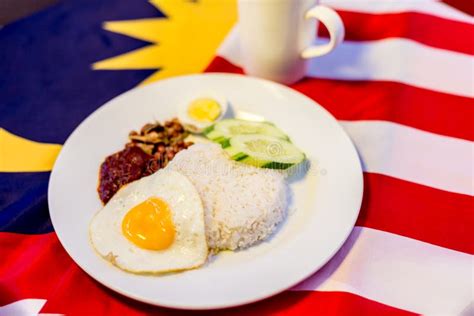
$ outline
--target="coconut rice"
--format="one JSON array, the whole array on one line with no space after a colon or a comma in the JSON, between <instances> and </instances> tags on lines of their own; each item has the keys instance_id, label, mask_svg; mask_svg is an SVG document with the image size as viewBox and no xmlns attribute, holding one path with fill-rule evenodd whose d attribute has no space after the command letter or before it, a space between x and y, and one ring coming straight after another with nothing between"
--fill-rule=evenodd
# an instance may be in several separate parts
<instances>
[{"instance_id":1,"label":"coconut rice","mask_svg":"<svg viewBox=\"0 0 474 316\"><path fill-rule=\"evenodd\" d=\"M207 241L210 248L216 250L232 250L246 248L271 235L279 223L286 217L287 203L287 186L283 174L274 170L258 168L232 161L220 145L211 143L207 144L196 144L178 153L166 168L180 172L189 178L198 191L203 202Z\"/></svg>"}]
</instances>

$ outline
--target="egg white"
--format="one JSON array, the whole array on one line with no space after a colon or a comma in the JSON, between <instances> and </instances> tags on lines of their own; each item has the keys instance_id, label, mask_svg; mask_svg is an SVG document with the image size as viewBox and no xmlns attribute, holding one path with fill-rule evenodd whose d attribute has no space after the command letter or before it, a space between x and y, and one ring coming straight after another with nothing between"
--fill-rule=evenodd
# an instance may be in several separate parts
<instances>
[{"instance_id":1,"label":"egg white","mask_svg":"<svg viewBox=\"0 0 474 316\"><path fill-rule=\"evenodd\" d=\"M135 273L160 273L190 269L198 267L205 263L208 255L208 247L206 241L203 210L202 202L196 189L186 177L176 171L160 170L158 172L133 182L120 189L106 205L94 216L89 229L91 243L96 251L104 258L123 270ZM171 210L176 232L174 242L169 248L162 250L150 250L139 248L125 237L122 232L122 221L127 212L135 206L151 197L158 197L167 202Z\"/></svg>"}]
</instances>

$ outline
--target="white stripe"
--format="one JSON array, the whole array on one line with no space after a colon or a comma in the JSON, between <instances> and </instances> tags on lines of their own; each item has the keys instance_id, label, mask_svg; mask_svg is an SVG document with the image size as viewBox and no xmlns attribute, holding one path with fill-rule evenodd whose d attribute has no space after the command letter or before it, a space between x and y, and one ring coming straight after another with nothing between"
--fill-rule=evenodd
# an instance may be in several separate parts
<instances>
[{"instance_id":1,"label":"white stripe","mask_svg":"<svg viewBox=\"0 0 474 316\"><path fill-rule=\"evenodd\" d=\"M382 80L399 82L414 86L463 96L474 97L474 83L473 79L474 67L474 57L469 55L431 47L411 40L399 38L392 38L375 41L359 42L344 41L333 53L312 60L308 75L313 77L322 78L350 80Z\"/></svg>"},{"instance_id":2,"label":"white stripe","mask_svg":"<svg viewBox=\"0 0 474 316\"><path fill-rule=\"evenodd\" d=\"M226 59L230 62L237 66L242 67L241 61L240 50L239 37L239 33L238 24L236 24L229 32L220 46L217 51L217 55L222 57Z\"/></svg>"},{"instance_id":3,"label":"white stripe","mask_svg":"<svg viewBox=\"0 0 474 316\"><path fill-rule=\"evenodd\" d=\"M327 265L310 278L292 289L296 290L341 291L350 292L387 305L426 315L458 315L469 306L473 296L472 269L472 256L464 253L451 250L397 235L368 228L356 227L343 247Z\"/></svg>"},{"instance_id":4,"label":"white stripe","mask_svg":"<svg viewBox=\"0 0 474 316\"><path fill-rule=\"evenodd\" d=\"M395 123L383 121L339 121L353 141L358 151L365 171L382 174L440 189L458 193L474 195L473 180L473 161L474 143L470 141L434 134Z\"/></svg>"},{"instance_id":5,"label":"white stripe","mask_svg":"<svg viewBox=\"0 0 474 316\"><path fill-rule=\"evenodd\" d=\"M46 299L22 299L24 300L19 300L4 306L0 307L0 316L34 316L38 315L40 311L46 303Z\"/></svg>"},{"instance_id":6,"label":"white stripe","mask_svg":"<svg viewBox=\"0 0 474 316\"><path fill-rule=\"evenodd\" d=\"M311 60L308 75L312 77L348 80L374 80L393 81L442 92L464 96L474 97L474 57L469 55L431 47L407 39L397 38L391 38L376 41L358 42L345 41L333 52L325 56ZM218 51L218 55L237 65L242 65L239 50L238 31L237 26L229 34Z\"/></svg>"},{"instance_id":7,"label":"white stripe","mask_svg":"<svg viewBox=\"0 0 474 316\"><path fill-rule=\"evenodd\" d=\"M474 18L467 14L441 2L430 0L322 0L321 3L329 6L338 10L351 11L374 14L392 13L407 12L417 12L436 16L461 22L469 23L473 23Z\"/></svg>"}]
</instances>

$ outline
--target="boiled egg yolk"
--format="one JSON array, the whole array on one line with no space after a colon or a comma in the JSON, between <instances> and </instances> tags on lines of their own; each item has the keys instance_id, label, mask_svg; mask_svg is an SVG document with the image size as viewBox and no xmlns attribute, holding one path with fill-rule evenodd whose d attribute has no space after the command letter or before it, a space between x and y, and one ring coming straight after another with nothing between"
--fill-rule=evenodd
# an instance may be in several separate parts
<instances>
[{"instance_id":1,"label":"boiled egg yolk","mask_svg":"<svg viewBox=\"0 0 474 316\"><path fill-rule=\"evenodd\" d=\"M190 103L187 110L187 113L189 117L195 120L205 122L212 122L216 120L221 113L221 107L219 103L215 100L210 98L198 98Z\"/></svg>"},{"instance_id":2,"label":"boiled egg yolk","mask_svg":"<svg viewBox=\"0 0 474 316\"><path fill-rule=\"evenodd\" d=\"M171 211L169 205L161 199L156 197L152 197L130 209L125 216L122 222L122 233L126 238L140 248L151 250L163 250L171 246L175 237L175 228L173 223Z\"/></svg>"}]
</instances>

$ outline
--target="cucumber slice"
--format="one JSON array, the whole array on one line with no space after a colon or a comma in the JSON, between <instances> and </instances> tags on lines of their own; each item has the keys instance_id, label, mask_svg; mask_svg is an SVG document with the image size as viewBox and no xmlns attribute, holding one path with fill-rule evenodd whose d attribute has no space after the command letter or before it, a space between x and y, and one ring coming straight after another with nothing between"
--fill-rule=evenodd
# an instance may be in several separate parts
<instances>
[{"instance_id":1,"label":"cucumber slice","mask_svg":"<svg viewBox=\"0 0 474 316\"><path fill-rule=\"evenodd\" d=\"M295 146L286 140L272 136L257 134L250 134L248 135L238 135L230 138L229 142L230 146L225 149L233 159L251 165L258 167L276 169L286 169L305 160L305 155Z\"/></svg>"},{"instance_id":2,"label":"cucumber slice","mask_svg":"<svg viewBox=\"0 0 474 316\"><path fill-rule=\"evenodd\" d=\"M238 135L255 134L268 135L287 140L289 140L288 136L283 132L271 123L267 122L260 122L248 121L236 119L226 119L218 122L209 128L204 131L205 136L210 139L217 142L222 143L234 136Z\"/></svg>"}]
</instances>

